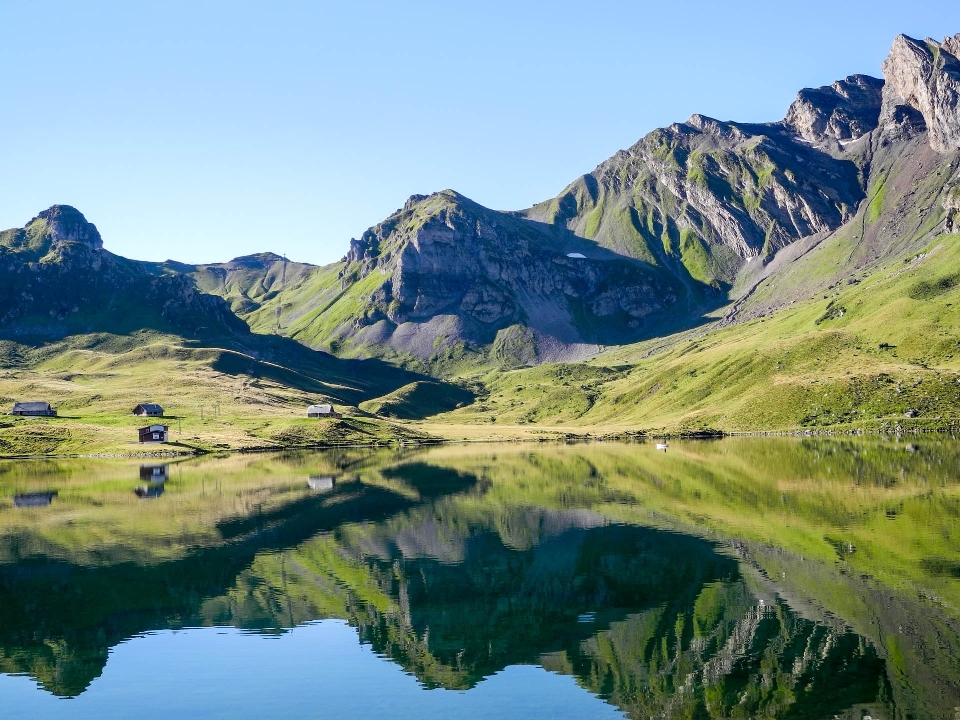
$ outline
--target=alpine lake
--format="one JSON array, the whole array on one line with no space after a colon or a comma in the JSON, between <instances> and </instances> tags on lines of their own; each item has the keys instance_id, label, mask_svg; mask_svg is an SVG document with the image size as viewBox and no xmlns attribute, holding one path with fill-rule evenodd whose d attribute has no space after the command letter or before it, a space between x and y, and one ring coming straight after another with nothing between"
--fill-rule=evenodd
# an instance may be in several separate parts
<instances>
[{"instance_id":1,"label":"alpine lake","mask_svg":"<svg viewBox=\"0 0 960 720\"><path fill-rule=\"evenodd\" d=\"M960 716L960 442L944 434L905 437L730 438L716 441L673 441L665 452L648 443L452 445L413 449L361 449L173 458L0 460L0 714L4 718L659 718L924 719Z\"/></svg>"}]
</instances>

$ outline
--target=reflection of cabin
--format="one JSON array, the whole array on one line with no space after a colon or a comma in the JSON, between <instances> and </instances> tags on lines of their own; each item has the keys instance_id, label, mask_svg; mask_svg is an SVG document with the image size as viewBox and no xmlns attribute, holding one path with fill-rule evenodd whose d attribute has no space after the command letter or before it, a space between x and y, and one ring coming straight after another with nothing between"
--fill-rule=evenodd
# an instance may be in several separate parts
<instances>
[{"instance_id":1,"label":"reflection of cabin","mask_svg":"<svg viewBox=\"0 0 960 720\"><path fill-rule=\"evenodd\" d=\"M140 479L146 481L157 483L162 483L167 481L168 477L168 465L141 465L139 471Z\"/></svg>"},{"instance_id":2,"label":"reflection of cabin","mask_svg":"<svg viewBox=\"0 0 960 720\"><path fill-rule=\"evenodd\" d=\"M331 476L323 476L315 475L308 478L308 485L310 489L320 492L328 492L334 489L335 483L335 478Z\"/></svg>"},{"instance_id":3,"label":"reflection of cabin","mask_svg":"<svg viewBox=\"0 0 960 720\"><path fill-rule=\"evenodd\" d=\"M163 443L168 441L168 426L164 425L152 425L139 429L139 443Z\"/></svg>"},{"instance_id":4,"label":"reflection of cabin","mask_svg":"<svg viewBox=\"0 0 960 720\"><path fill-rule=\"evenodd\" d=\"M165 490L165 486L162 484L155 484L148 486L139 486L134 489L135 494L139 497L144 499L155 498L163 494Z\"/></svg>"},{"instance_id":5,"label":"reflection of cabin","mask_svg":"<svg viewBox=\"0 0 960 720\"><path fill-rule=\"evenodd\" d=\"M317 405L311 405L307 410L307 416L311 418L341 418L342 414L335 411L332 405L328 404L321 404Z\"/></svg>"},{"instance_id":6,"label":"reflection of cabin","mask_svg":"<svg viewBox=\"0 0 960 720\"><path fill-rule=\"evenodd\" d=\"M164 412L163 408L159 404L145 403L141 403L136 406L133 411L133 414L137 416L146 416L159 417L163 416Z\"/></svg>"},{"instance_id":7,"label":"reflection of cabin","mask_svg":"<svg viewBox=\"0 0 960 720\"><path fill-rule=\"evenodd\" d=\"M14 503L16 507L42 507L51 505L52 499L58 495L58 491L45 491L43 492L31 492L20 494L14 496Z\"/></svg>"},{"instance_id":8,"label":"reflection of cabin","mask_svg":"<svg viewBox=\"0 0 960 720\"><path fill-rule=\"evenodd\" d=\"M12 414L19 416L56 416L56 412L48 402L16 402L13 407Z\"/></svg>"}]
</instances>

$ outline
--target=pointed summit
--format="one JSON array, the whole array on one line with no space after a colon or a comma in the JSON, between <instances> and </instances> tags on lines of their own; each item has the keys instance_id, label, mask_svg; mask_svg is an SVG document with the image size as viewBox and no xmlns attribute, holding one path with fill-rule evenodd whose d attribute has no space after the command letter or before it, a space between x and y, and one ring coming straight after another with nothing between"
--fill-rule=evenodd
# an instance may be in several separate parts
<instances>
[{"instance_id":1,"label":"pointed summit","mask_svg":"<svg viewBox=\"0 0 960 720\"><path fill-rule=\"evenodd\" d=\"M51 244L74 242L83 244L95 250L100 250L103 246L102 239L95 225L88 222L82 213L74 207L67 205L53 205L33 219L26 227L30 228L40 222L45 223L48 236Z\"/></svg>"}]
</instances>

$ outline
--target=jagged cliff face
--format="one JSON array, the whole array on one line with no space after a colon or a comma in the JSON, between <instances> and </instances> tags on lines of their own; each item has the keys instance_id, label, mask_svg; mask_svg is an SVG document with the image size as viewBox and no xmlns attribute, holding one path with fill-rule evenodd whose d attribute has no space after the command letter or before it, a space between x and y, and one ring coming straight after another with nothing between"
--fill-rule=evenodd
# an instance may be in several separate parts
<instances>
[{"instance_id":1,"label":"jagged cliff face","mask_svg":"<svg viewBox=\"0 0 960 720\"><path fill-rule=\"evenodd\" d=\"M147 264L121 258L105 250L98 230L76 208L58 204L41 213L24 227L0 232L0 335L15 336L55 337L78 332L111 331L121 332L145 328L174 331L192 335L203 335L246 331L246 326L221 299L199 291L191 278L184 274L160 272Z\"/></svg>"},{"instance_id":2,"label":"jagged cliff face","mask_svg":"<svg viewBox=\"0 0 960 720\"><path fill-rule=\"evenodd\" d=\"M898 125L909 119L911 126L917 131L927 130L930 146L939 153L946 153L960 148L960 36L948 37L941 44L929 39L920 41L901 35L895 39L890 55L882 66L886 82L883 96L882 117L883 123Z\"/></svg>"},{"instance_id":3,"label":"jagged cliff face","mask_svg":"<svg viewBox=\"0 0 960 720\"><path fill-rule=\"evenodd\" d=\"M477 344L492 344L503 330L518 325L530 332L533 345L603 343L640 336L660 312L675 305L679 291L671 278L652 265L609 252L573 238L562 240L521 219L484 208L454 192L446 191L430 196L413 196L400 211L354 240L339 276L344 291L357 284L369 289L364 313L336 332L361 342L384 342L424 359L435 353L436 332L444 332L445 345L461 341Z\"/></svg>"},{"instance_id":4,"label":"jagged cliff face","mask_svg":"<svg viewBox=\"0 0 960 720\"><path fill-rule=\"evenodd\" d=\"M0 233L0 257L11 259L14 254L20 259L48 264L69 264L88 267L94 270L99 269L103 258L103 243L95 225L88 223L82 214L73 207L57 205L42 212L21 229L12 229Z\"/></svg>"},{"instance_id":5,"label":"jagged cliff face","mask_svg":"<svg viewBox=\"0 0 960 720\"><path fill-rule=\"evenodd\" d=\"M796 100L790 107L783 123L812 145L821 146L833 141L841 148L843 143L858 139L878 127L884 81L864 75L854 75L825 87L801 90Z\"/></svg>"},{"instance_id":6,"label":"jagged cliff face","mask_svg":"<svg viewBox=\"0 0 960 720\"><path fill-rule=\"evenodd\" d=\"M705 311L731 301L738 303L769 275L799 261L811 246L843 233L859 238L841 275L866 259L888 257L920 241L922 228L910 219L943 213L956 226L960 193L923 183L922 192L911 193L932 161L921 148L949 155L960 143L957 98L960 37L921 42L900 36L884 66L885 80L855 74L824 87L801 90L782 121L762 124L723 122L699 115L650 134L567 186L558 196L521 212L501 213L483 207L452 191L411 198L404 207L354 241L342 266L309 270L290 286L283 302L264 291L255 304L230 300L255 328L274 321L277 304L282 306L281 330L309 345L341 353L412 356L431 363L459 345L515 365L548 360L581 358L599 345L621 344L699 322ZM867 204L881 205L886 191L903 192L903 199L884 223L866 222ZM811 278L793 282L789 300L800 299L818 287L823 268L803 269ZM263 270L263 288L276 288L276 270ZM231 291L211 289L229 298Z\"/></svg>"}]
</instances>

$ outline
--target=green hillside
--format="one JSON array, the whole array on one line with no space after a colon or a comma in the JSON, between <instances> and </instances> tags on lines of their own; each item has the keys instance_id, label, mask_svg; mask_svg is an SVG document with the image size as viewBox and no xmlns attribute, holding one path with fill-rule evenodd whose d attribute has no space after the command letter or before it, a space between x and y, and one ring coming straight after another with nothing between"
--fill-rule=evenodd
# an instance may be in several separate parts
<instances>
[{"instance_id":1,"label":"green hillside","mask_svg":"<svg viewBox=\"0 0 960 720\"><path fill-rule=\"evenodd\" d=\"M861 275L855 283L834 285L825 295L735 325L695 331L611 351L584 365L552 365L483 376L488 395L481 402L442 417L442 422L514 424L540 423L598 429L615 426L678 431L711 428L728 432L839 427L853 429L960 428L960 311L960 238L960 234L942 235L911 260L893 260Z\"/></svg>"}]
</instances>

